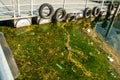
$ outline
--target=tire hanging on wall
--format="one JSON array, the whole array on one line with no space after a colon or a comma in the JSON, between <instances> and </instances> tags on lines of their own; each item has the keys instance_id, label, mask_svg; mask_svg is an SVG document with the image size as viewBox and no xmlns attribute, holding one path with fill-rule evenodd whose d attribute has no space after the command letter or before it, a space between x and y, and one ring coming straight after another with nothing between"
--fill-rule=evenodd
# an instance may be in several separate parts
<instances>
[{"instance_id":1,"label":"tire hanging on wall","mask_svg":"<svg viewBox=\"0 0 120 80\"><path fill-rule=\"evenodd\" d=\"M111 14L112 14L110 10L108 10L106 14L105 20L106 19L110 19Z\"/></svg>"},{"instance_id":2,"label":"tire hanging on wall","mask_svg":"<svg viewBox=\"0 0 120 80\"><path fill-rule=\"evenodd\" d=\"M52 17L54 13L54 9L53 9L52 5L48 4L49 3L45 3L41 5L39 9L39 15L41 18L48 19ZM49 9L49 12L46 16L45 13L43 11L46 7Z\"/></svg>"},{"instance_id":3,"label":"tire hanging on wall","mask_svg":"<svg viewBox=\"0 0 120 80\"><path fill-rule=\"evenodd\" d=\"M65 18L66 14L66 10L62 8L58 8L55 12L55 13L53 17L53 21L63 21Z\"/></svg>"},{"instance_id":4,"label":"tire hanging on wall","mask_svg":"<svg viewBox=\"0 0 120 80\"><path fill-rule=\"evenodd\" d=\"M103 13L104 15L104 11L100 11L99 15L96 17L98 21L101 21L102 19Z\"/></svg>"},{"instance_id":5,"label":"tire hanging on wall","mask_svg":"<svg viewBox=\"0 0 120 80\"><path fill-rule=\"evenodd\" d=\"M111 2L108 6L107 14L106 15L106 19L109 19L112 13L112 10L114 10L114 6Z\"/></svg>"},{"instance_id":6,"label":"tire hanging on wall","mask_svg":"<svg viewBox=\"0 0 120 80\"><path fill-rule=\"evenodd\" d=\"M100 8L96 7L94 7L92 11L92 15L95 17L97 17L100 13Z\"/></svg>"},{"instance_id":7,"label":"tire hanging on wall","mask_svg":"<svg viewBox=\"0 0 120 80\"><path fill-rule=\"evenodd\" d=\"M93 11L89 8L85 8L85 10L83 12L83 17L88 18L91 16L92 12Z\"/></svg>"},{"instance_id":8,"label":"tire hanging on wall","mask_svg":"<svg viewBox=\"0 0 120 80\"><path fill-rule=\"evenodd\" d=\"M110 11L114 10L114 6L111 2L108 6L108 10Z\"/></svg>"},{"instance_id":9,"label":"tire hanging on wall","mask_svg":"<svg viewBox=\"0 0 120 80\"><path fill-rule=\"evenodd\" d=\"M67 22L74 21L76 18L76 14L72 13L68 13L66 16L65 21Z\"/></svg>"}]
</instances>

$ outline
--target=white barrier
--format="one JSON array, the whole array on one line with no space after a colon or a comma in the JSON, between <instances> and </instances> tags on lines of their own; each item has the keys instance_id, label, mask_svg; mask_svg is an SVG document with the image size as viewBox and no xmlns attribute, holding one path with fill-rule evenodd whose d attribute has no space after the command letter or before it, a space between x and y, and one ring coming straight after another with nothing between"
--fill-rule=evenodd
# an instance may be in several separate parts
<instances>
[{"instance_id":1,"label":"white barrier","mask_svg":"<svg viewBox=\"0 0 120 80\"><path fill-rule=\"evenodd\" d=\"M10 69L7 61L2 48L1 43L0 45L0 80L14 80L13 76Z\"/></svg>"},{"instance_id":2,"label":"white barrier","mask_svg":"<svg viewBox=\"0 0 120 80\"><path fill-rule=\"evenodd\" d=\"M17 65L15 61L11 51L8 45L7 44L6 40L2 32L0 32L0 80L12 80L16 78L20 75L20 73L18 69Z\"/></svg>"}]
</instances>

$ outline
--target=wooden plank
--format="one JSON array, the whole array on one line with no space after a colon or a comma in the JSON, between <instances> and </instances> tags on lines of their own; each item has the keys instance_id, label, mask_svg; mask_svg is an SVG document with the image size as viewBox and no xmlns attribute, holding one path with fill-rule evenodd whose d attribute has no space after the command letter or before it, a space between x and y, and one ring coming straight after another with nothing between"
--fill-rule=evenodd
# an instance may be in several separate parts
<instances>
[{"instance_id":1,"label":"wooden plank","mask_svg":"<svg viewBox=\"0 0 120 80\"><path fill-rule=\"evenodd\" d=\"M8 45L7 44L7 43L4 37L3 33L0 32L0 43L1 45L5 56L9 66L14 78L17 78L18 77L20 73L18 69L17 65L15 61L11 51Z\"/></svg>"},{"instance_id":2,"label":"wooden plank","mask_svg":"<svg viewBox=\"0 0 120 80\"><path fill-rule=\"evenodd\" d=\"M10 69L5 56L3 51L2 48L1 43L0 46L0 80L14 80L13 76Z\"/></svg>"}]
</instances>

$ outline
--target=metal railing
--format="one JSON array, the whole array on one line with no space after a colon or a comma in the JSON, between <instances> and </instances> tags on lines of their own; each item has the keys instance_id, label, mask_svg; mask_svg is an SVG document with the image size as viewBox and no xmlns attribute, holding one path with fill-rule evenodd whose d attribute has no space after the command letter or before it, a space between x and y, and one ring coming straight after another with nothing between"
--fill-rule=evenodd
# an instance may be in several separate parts
<instances>
[{"instance_id":1,"label":"metal railing","mask_svg":"<svg viewBox=\"0 0 120 80\"><path fill-rule=\"evenodd\" d=\"M0 0L0 21L2 20L19 18L28 17L38 16L38 10L39 8L43 3L46 3L46 1L44 2L44 0L43 1L41 0L10 0L12 1L8 0ZM67 13L73 13L71 12L78 13L82 13L83 11L86 7L90 7L91 9L96 6L100 8L101 10L105 10L107 6L105 4L104 6L104 1L106 0L101 0L101 2L100 3L94 2L91 0L72 0L74 1L68 0L51 0L53 1L48 0L47 4L48 3L51 4L54 8L55 10L60 7L64 8L65 10L66 8ZM112 3L115 0L111 0ZM6 2L8 1L9 3Z\"/></svg>"}]
</instances>

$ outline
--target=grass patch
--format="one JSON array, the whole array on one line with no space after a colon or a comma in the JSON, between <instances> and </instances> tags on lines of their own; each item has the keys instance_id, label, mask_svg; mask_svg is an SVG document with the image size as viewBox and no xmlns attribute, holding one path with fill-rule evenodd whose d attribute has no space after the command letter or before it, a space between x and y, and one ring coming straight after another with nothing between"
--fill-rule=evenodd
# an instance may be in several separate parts
<instances>
[{"instance_id":1,"label":"grass patch","mask_svg":"<svg viewBox=\"0 0 120 80\"><path fill-rule=\"evenodd\" d=\"M3 32L10 47L12 51L19 68L21 74L16 80L65 80L113 80L117 79L113 76L111 76L109 72L113 71L112 70L107 59L107 55L104 51L100 51L101 48L99 46L95 45L96 43L82 30L87 27L86 26L90 27L90 23L87 19L83 19L77 22L61 23L54 23L39 25L33 25L28 27L16 29L17 28L1 27L0 26L0 31Z\"/></svg>"}]
</instances>

